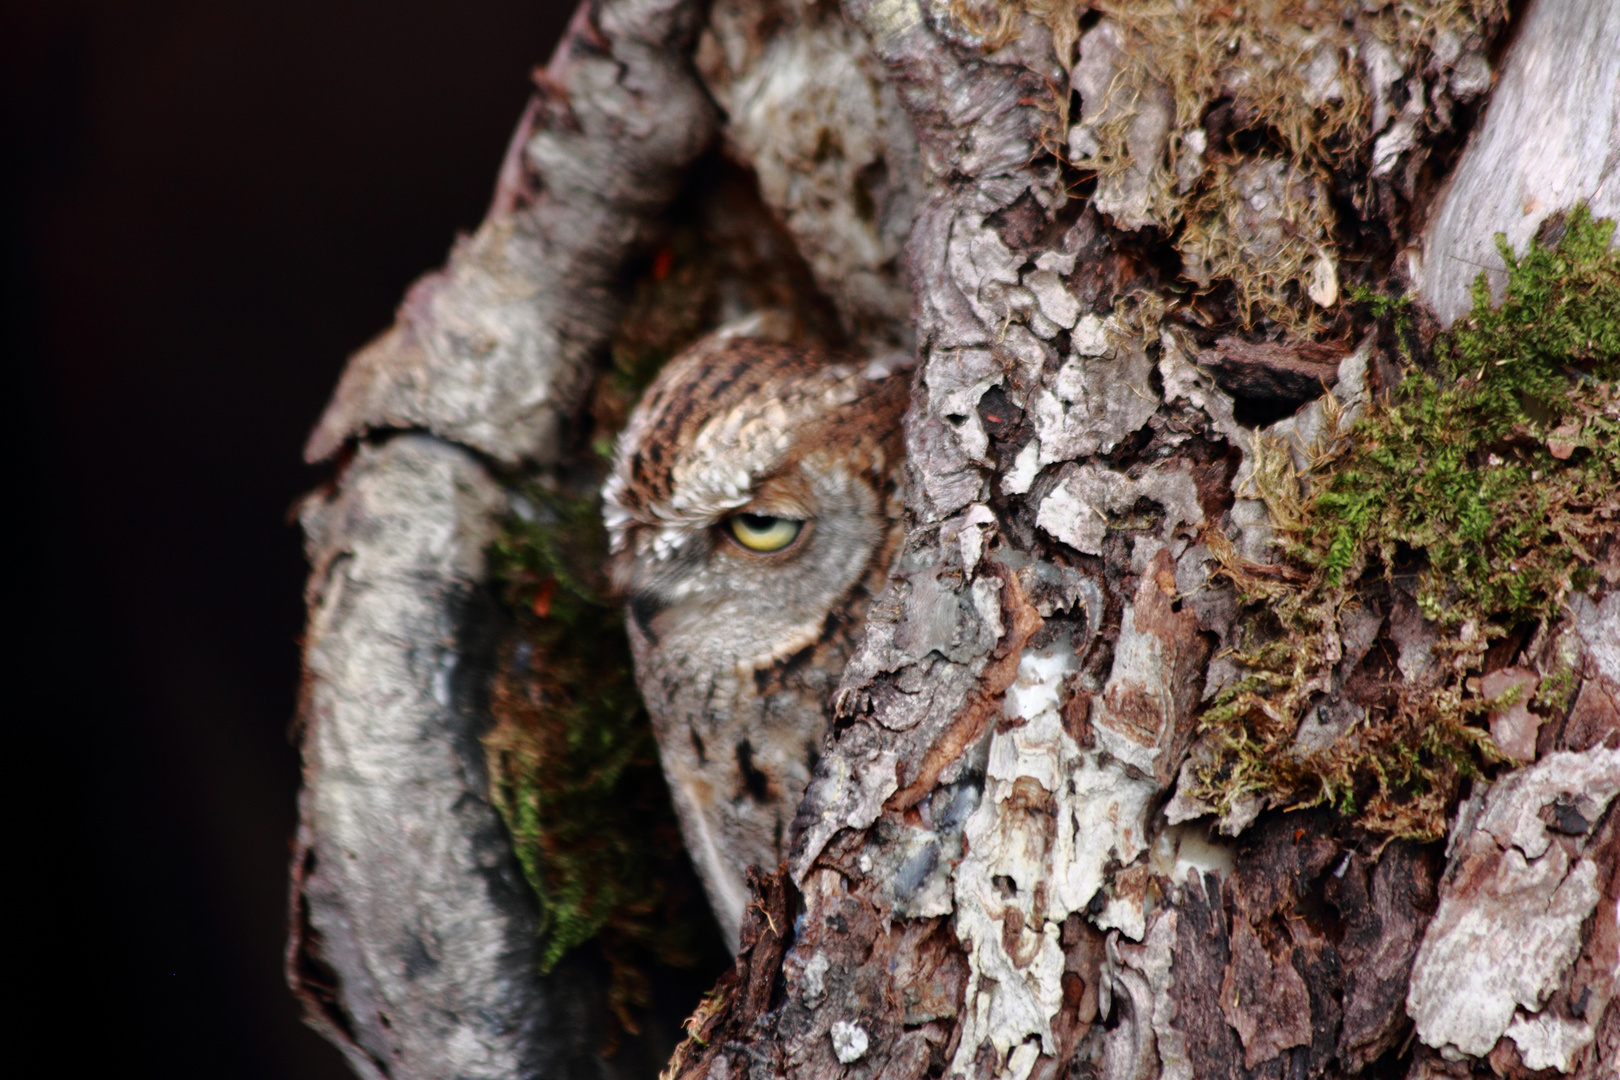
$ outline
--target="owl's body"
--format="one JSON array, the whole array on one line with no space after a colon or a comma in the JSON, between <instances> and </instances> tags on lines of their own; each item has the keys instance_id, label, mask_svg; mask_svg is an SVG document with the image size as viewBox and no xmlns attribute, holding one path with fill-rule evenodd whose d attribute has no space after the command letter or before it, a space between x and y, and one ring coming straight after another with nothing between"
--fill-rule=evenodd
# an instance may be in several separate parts
<instances>
[{"instance_id":1,"label":"owl's body","mask_svg":"<svg viewBox=\"0 0 1620 1080\"><path fill-rule=\"evenodd\" d=\"M758 340L713 338L672 360L649 389L621 437L605 497L614 582L627 599L627 622L639 679L688 848L722 927L735 948L747 895L743 871L752 863L772 870L786 853L787 833L825 733L826 709L872 597L884 582L889 558L899 543L900 420L906 401L906 377L835 356Z\"/></svg>"}]
</instances>

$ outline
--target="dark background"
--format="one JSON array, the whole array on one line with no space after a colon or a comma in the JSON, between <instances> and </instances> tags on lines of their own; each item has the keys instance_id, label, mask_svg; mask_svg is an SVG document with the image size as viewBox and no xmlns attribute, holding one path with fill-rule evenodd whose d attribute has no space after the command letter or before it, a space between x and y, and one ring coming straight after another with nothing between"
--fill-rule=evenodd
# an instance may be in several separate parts
<instances>
[{"instance_id":1,"label":"dark background","mask_svg":"<svg viewBox=\"0 0 1620 1080\"><path fill-rule=\"evenodd\" d=\"M506 142L528 95L528 71L547 58L572 6L561 0L7 0L0 4L0 336L6 355L7 529L23 542L12 553L14 694L6 715L9 814L10 992L29 1002L6 1056L48 1051L59 1075L334 1078L346 1075L337 1054L304 1026L280 975L287 860L299 764L287 735L297 684L303 560L288 508L324 474L300 463L300 448L348 354L386 326L407 283L441 261L454 235L482 218Z\"/></svg>"}]
</instances>

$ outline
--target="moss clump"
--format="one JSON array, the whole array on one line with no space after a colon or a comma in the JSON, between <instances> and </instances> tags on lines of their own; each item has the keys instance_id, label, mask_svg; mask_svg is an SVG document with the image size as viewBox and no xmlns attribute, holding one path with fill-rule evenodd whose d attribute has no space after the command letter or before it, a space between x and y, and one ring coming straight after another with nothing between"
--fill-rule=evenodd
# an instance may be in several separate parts
<instances>
[{"instance_id":1,"label":"moss clump","mask_svg":"<svg viewBox=\"0 0 1620 1080\"><path fill-rule=\"evenodd\" d=\"M522 872L541 903L542 970L549 972L568 951L595 938L612 969L610 1002L621 1025L634 1033L633 1008L648 1005L647 961L680 967L693 964L693 894L677 827L657 761L655 742L634 681L631 659L618 609L606 599L601 570L607 553L598 500L531 489L523 516L513 516L493 552L497 578L519 623L508 644L491 698L496 725L484 738L494 800L508 827Z\"/></svg>"},{"instance_id":2,"label":"moss clump","mask_svg":"<svg viewBox=\"0 0 1620 1080\"><path fill-rule=\"evenodd\" d=\"M1375 405L1334 445L1309 448L1307 468L1297 473L1289 450L1260 441L1255 483L1285 541L1286 562L1265 567L1244 561L1219 537L1212 546L1252 609L1248 646L1236 656L1249 674L1218 696L1203 722L1220 736L1220 753L1203 775L1203 795L1226 807L1258 794L1303 805L1331 802L1374 832L1423 839L1439 837L1460 781L1500 759L1477 719L1492 706L1476 689L1489 647L1524 625L1554 620L1566 595L1595 581L1594 567L1620 528L1620 256L1608 248L1615 224L1591 219L1583 207L1569 216L1556 247L1536 242L1522 259L1498 242L1509 273L1503 302L1494 308L1483 274L1475 285L1473 313L1433 342L1433 373L1413 367L1393 399ZM1409 679L1387 669L1367 693L1367 720L1324 749L1302 752L1294 743L1303 717L1342 689L1341 646L1347 619L1379 593L1392 597L1398 577L1416 581L1411 594L1434 633L1432 675ZM1406 301L1376 300L1374 313L1402 324ZM1549 677L1542 708L1563 691Z\"/></svg>"},{"instance_id":3,"label":"moss clump","mask_svg":"<svg viewBox=\"0 0 1620 1080\"><path fill-rule=\"evenodd\" d=\"M1593 544L1613 533L1620 432L1613 381L1620 372L1620 260L1608 248L1614 223L1593 221L1583 207L1574 212L1556 249L1534 244L1522 260L1500 243L1510 276L1502 305L1494 308L1483 274L1474 286L1474 312L1435 343L1435 357L1445 382L1418 371L1403 383L1401 400L1356 427L1354 450L1336 464L1320 491L1297 554L1325 572L1328 585L1338 586L1356 566L1373 556L1393 566L1400 544L1427 552L1429 567L1418 598L1428 616L1453 627L1469 617L1519 621L1551 615L1575 578L1594 561Z\"/></svg>"}]
</instances>

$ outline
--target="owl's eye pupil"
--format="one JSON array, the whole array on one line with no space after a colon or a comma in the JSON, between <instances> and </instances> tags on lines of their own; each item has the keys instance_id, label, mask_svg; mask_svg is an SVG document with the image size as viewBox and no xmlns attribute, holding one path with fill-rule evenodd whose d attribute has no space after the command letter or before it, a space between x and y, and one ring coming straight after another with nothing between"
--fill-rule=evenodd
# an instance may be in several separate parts
<instances>
[{"instance_id":1,"label":"owl's eye pupil","mask_svg":"<svg viewBox=\"0 0 1620 1080\"><path fill-rule=\"evenodd\" d=\"M796 539L803 525L802 521L772 516L749 513L740 513L730 518L727 523L729 531L735 540L744 547L754 552L772 552L784 549Z\"/></svg>"}]
</instances>

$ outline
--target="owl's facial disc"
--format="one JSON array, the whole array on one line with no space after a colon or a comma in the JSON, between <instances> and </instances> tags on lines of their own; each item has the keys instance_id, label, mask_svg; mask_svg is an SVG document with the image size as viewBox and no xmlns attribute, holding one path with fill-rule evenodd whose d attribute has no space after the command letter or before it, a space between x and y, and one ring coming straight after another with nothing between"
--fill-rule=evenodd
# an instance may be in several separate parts
<instances>
[{"instance_id":1,"label":"owl's facial disc","mask_svg":"<svg viewBox=\"0 0 1620 1080\"><path fill-rule=\"evenodd\" d=\"M882 546L890 523L876 479L817 453L750 487L743 508L724 512L684 530L659 532L668 540L667 555L648 554L623 561L618 578L636 602L637 628L668 650L677 649L715 661L715 672L760 670L817 641L826 627L828 614L838 608L865 575Z\"/></svg>"}]
</instances>

